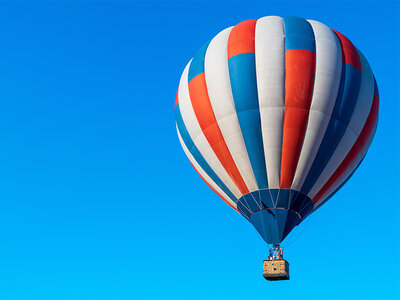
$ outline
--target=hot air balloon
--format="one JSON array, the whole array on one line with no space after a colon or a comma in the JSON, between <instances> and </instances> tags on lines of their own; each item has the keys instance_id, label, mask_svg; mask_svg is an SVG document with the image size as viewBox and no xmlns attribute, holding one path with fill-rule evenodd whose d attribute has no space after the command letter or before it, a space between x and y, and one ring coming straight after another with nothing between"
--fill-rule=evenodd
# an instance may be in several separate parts
<instances>
[{"instance_id":1,"label":"hot air balloon","mask_svg":"<svg viewBox=\"0 0 400 300\"><path fill-rule=\"evenodd\" d=\"M266 243L273 245L269 259L264 262L264 277L270 280L289 279L288 263L283 260L280 244L291 231L335 194L349 179L363 160L374 136L377 125L379 98L377 84L366 58L344 35L319 22L296 17L267 16L256 20L247 20L222 31L200 48L185 68L181 77L175 101L175 114L178 136L184 151L193 166L210 188L229 205L247 219L254 226Z\"/></svg>"}]
</instances>

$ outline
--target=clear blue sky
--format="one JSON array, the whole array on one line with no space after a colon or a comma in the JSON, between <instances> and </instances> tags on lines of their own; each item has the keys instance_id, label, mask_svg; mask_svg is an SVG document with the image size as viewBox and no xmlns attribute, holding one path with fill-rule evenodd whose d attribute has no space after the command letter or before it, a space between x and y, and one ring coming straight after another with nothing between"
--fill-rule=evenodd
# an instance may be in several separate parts
<instances>
[{"instance_id":1,"label":"clear blue sky","mask_svg":"<svg viewBox=\"0 0 400 300\"><path fill-rule=\"evenodd\" d=\"M399 299L400 266L399 181L399 5L398 1L278 2L76 2L0 2L0 299L80 300L177 299ZM251 225L209 190L191 167L179 144L175 130L173 105L180 74L188 61L202 44L223 29L244 20L267 15L295 15L320 21L348 36L369 60L379 86L381 103L378 131L366 159L348 184L328 203L292 233L285 254L290 263L291 281L268 283L262 276L262 261L267 255L266 245Z\"/></svg>"}]
</instances>

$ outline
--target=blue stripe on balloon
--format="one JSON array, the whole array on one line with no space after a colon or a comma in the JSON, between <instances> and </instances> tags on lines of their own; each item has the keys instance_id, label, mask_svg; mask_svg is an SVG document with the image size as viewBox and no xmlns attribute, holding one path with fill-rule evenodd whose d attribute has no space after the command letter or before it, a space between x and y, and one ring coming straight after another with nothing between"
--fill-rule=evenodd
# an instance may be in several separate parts
<instances>
[{"instance_id":1,"label":"blue stripe on balloon","mask_svg":"<svg viewBox=\"0 0 400 300\"><path fill-rule=\"evenodd\" d=\"M348 126L356 104L360 88L361 78L361 72L350 64L342 63L342 76L336 101L327 129L319 149L301 190L304 194L308 194L326 166L336 149Z\"/></svg>"},{"instance_id":2,"label":"blue stripe on balloon","mask_svg":"<svg viewBox=\"0 0 400 300\"><path fill-rule=\"evenodd\" d=\"M374 95L375 93L378 97L379 99L379 90L377 84L375 76L374 78Z\"/></svg>"},{"instance_id":3,"label":"blue stripe on balloon","mask_svg":"<svg viewBox=\"0 0 400 300\"><path fill-rule=\"evenodd\" d=\"M257 184L259 189L268 188L267 176L261 127L261 123L258 98L257 87L255 64L255 53L244 53L231 57L228 61L229 72L232 92L238 118L242 134Z\"/></svg>"},{"instance_id":4,"label":"blue stripe on balloon","mask_svg":"<svg viewBox=\"0 0 400 300\"><path fill-rule=\"evenodd\" d=\"M315 46L315 40L314 33L312 27L309 22L304 19L299 17L290 16L283 18L285 31L285 44L286 50L296 49L307 50L314 52L316 51Z\"/></svg>"},{"instance_id":5,"label":"blue stripe on balloon","mask_svg":"<svg viewBox=\"0 0 400 300\"><path fill-rule=\"evenodd\" d=\"M200 166L204 171L211 179L215 183L219 186L224 193L233 201L237 203L238 200L215 173L210 166L206 161L194 143L184 123L180 110L179 103L175 109L175 117L179 132L187 148Z\"/></svg>"},{"instance_id":6,"label":"blue stripe on balloon","mask_svg":"<svg viewBox=\"0 0 400 300\"><path fill-rule=\"evenodd\" d=\"M211 40L210 40L201 47L197 52L193 58L190 65L188 72L188 82L190 82L193 78L202 73L204 73L205 69L204 64L205 56L209 43L210 45Z\"/></svg>"}]
</instances>

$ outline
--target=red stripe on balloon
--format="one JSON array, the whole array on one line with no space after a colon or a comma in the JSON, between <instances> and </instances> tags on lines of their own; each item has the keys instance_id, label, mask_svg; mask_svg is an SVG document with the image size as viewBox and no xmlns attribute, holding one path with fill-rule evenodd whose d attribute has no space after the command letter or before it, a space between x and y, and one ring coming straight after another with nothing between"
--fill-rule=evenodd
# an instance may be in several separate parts
<instances>
[{"instance_id":1,"label":"red stripe on balloon","mask_svg":"<svg viewBox=\"0 0 400 300\"><path fill-rule=\"evenodd\" d=\"M249 191L233 159L224 139L217 122L212 108L207 90L205 79L205 74L201 73L192 79L189 83L189 92L191 101L195 114L203 133L220 162L239 190L243 195L249 193Z\"/></svg>"},{"instance_id":2,"label":"red stripe on balloon","mask_svg":"<svg viewBox=\"0 0 400 300\"><path fill-rule=\"evenodd\" d=\"M253 19L252 20L248 20L240 23L235 26L231 31L229 37L227 49L228 53L228 59L236 55L246 53L255 53L255 28L257 20Z\"/></svg>"},{"instance_id":3,"label":"red stripe on balloon","mask_svg":"<svg viewBox=\"0 0 400 300\"><path fill-rule=\"evenodd\" d=\"M373 100L370 112L365 124L358 138L350 151L344 160L339 167L313 199L314 204L323 197L326 193L345 172L351 165L360 153L367 142L369 138L372 133L376 123L378 115L379 102L379 98L377 94L375 94Z\"/></svg>"},{"instance_id":4,"label":"red stripe on balloon","mask_svg":"<svg viewBox=\"0 0 400 300\"><path fill-rule=\"evenodd\" d=\"M280 188L289 188L291 187L302 145L307 124L312 95L314 81L315 65L315 53L308 50L292 49L286 51L286 67L285 90L285 102L284 123L282 149Z\"/></svg>"},{"instance_id":5,"label":"red stripe on balloon","mask_svg":"<svg viewBox=\"0 0 400 300\"><path fill-rule=\"evenodd\" d=\"M176 107L179 102L178 96L179 88L179 86L176 93L175 103L174 108L176 108Z\"/></svg>"},{"instance_id":6,"label":"red stripe on balloon","mask_svg":"<svg viewBox=\"0 0 400 300\"><path fill-rule=\"evenodd\" d=\"M334 31L338 38L340 42L342 50L342 60L343 62L351 65L358 69L361 73L362 71L362 67L360 58L357 50L350 40L345 36L339 32L335 30L331 29Z\"/></svg>"}]
</instances>

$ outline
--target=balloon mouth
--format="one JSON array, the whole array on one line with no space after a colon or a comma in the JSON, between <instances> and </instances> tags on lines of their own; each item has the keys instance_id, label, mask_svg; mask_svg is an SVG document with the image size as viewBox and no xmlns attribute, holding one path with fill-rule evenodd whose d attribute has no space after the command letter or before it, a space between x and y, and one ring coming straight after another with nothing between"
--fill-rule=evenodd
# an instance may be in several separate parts
<instances>
[{"instance_id":1,"label":"balloon mouth","mask_svg":"<svg viewBox=\"0 0 400 300\"><path fill-rule=\"evenodd\" d=\"M310 198L301 192L289 189L266 189L252 192L245 195L240 198L237 204L238 211L249 220L265 241L269 244L281 243L294 227L301 223L314 209L314 203Z\"/></svg>"},{"instance_id":2,"label":"balloon mouth","mask_svg":"<svg viewBox=\"0 0 400 300\"><path fill-rule=\"evenodd\" d=\"M250 221L265 241L269 244L277 244L282 242L285 238L292 230L296 226L301 222L301 218L299 214L292 210L288 209L264 209L256 212L251 215Z\"/></svg>"}]
</instances>

